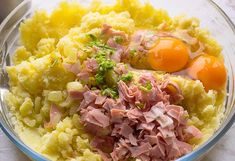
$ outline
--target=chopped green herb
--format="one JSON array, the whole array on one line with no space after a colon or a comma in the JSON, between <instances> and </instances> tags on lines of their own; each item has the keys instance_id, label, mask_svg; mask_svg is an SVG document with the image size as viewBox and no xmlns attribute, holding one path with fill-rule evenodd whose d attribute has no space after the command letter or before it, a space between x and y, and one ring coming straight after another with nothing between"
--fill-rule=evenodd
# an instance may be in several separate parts
<instances>
[{"instance_id":1,"label":"chopped green herb","mask_svg":"<svg viewBox=\"0 0 235 161\"><path fill-rule=\"evenodd\" d=\"M139 103L141 102L135 104L138 109L143 109L144 107L144 103Z\"/></svg>"},{"instance_id":2,"label":"chopped green herb","mask_svg":"<svg viewBox=\"0 0 235 161\"><path fill-rule=\"evenodd\" d=\"M123 43L124 41L123 37L119 36L115 36L114 39L115 42L119 44Z\"/></svg>"},{"instance_id":3,"label":"chopped green herb","mask_svg":"<svg viewBox=\"0 0 235 161\"><path fill-rule=\"evenodd\" d=\"M107 96L114 98L117 98L118 96L118 92L116 88L106 88L102 90L101 94Z\"/></svg>"},{"instance_id":4,"label":"chopped green herb","mask_svg":"<svg viewBox=\"0 0 235 161\"><path fill-rule=\"evenodd\" d=\"M152 88L152 86L150 82L148 82L145 87L146 87L147 90L151 90Z\"/></svg>"},{"instance_id":5,"label":"chopped green herb","mask_svg":"<svg viewBox=\"0 0 235 161\"><path fill-rule=\"evenodd\" d=\"M119 81L119 77L118 76L114 71L115 70L110 70L106 72L105 75L105 81L108 87L112 87L113 88L117 87L117 82Z\"/></svg>"},{"instance_id":6,"label":"chopped green herb","mask_svg":"<svg viewBox=\"0 0 235 161\"><path fill-rule=\"evenodd\" d=\"M99 69L100 68L99 70L102 72L106 72L111 69L113 69L114 65L115 67L115 62L114 62L111 60L107 59L105 60L98 65L100 65Z\"/></svg>"},{"instance_id":7,"label":"chopped green herb","mask_svg":"<svg viewBox=\"0 0 235 161\"><path fill-rule=\"evenodd\" d=\"M104 79L104 75L100 74L102 73L97 73L95 76L95 80L97 84L104 84L105 83Z\"/></svg>"},{"instance_id":8,"label":"chopped green herb","mask_svg":"<svg viewBox=\"0 0 235 161\"><path fill-rule=\"evenodd\" d=\"M112 70L115 65L115 63L107 60L99 64L99 66L97 74L95 75L95 79L98 85L99 84L105 84L105 77L106 73L110 70Z\"/></svg>"},{"instance_id":9,"label":"chopped green herb","mask_svg":"<svg viewBox=\"0 0 235 161\"><path fill-rule=\"evenodd\" d=\"M106 55L103 53L99 53L96 55L96 59L99 64L99 66L97 74L95 75L95 79L98 85L105 84L105 76L108 71L113 69L116 64L111 60L106 58Z\"/></svg>"},{"instance_id":10,"label":"chopped green herb","mask_svg":"<svg viewBox=\"0 0 235 161\"><path fill-rule=\"evenodd\" d=\"M99 64L100 63L103 62L105 59L106 61L106 53L102 52L98 52L95 56L95 58Z\"/></svg>"},{"instance_id":11,"label":"chopped green herb","mask_svg":"<svg viewBox=\"0 0 235 161\"><path fill-rule=\"evenodd\" d=\"M109 59L109 55L113 53L116 50L108 46L97 38L97 37L91 34L87 35L90 37L92 41L88 43L88 48L91 47L97 47L99 50L93 56L96 60L99 66L98 69L97 73L96 73L94 78L95 84L92 85L97 86L98 86L99 89L101 89L101 94L104 95L114 98L116 98L118 97L118 93L116 85L116 82L112 81L110 81L113 76L113 70L116 64L113 60Z\"/></svg>"},{"instance_id":12,"label":"chopped green herb","mask_svg":"<svg viewBox=\"0 0 235 161\"><path fill-rule=\"evenodd\" d=\"M89 38L93 41L97 41L97 37L96 36L92 34L88 34Z\"/></svg>"},{"instance_id":13,"label":"chopped green herb","mask_svg":"<svg viewBox=\"0 0 235 161\"><path fill-rule=\"evenodd\" d=\"M125 82L127 82L131 81L133 77L133 73L129 72L126 74L122 75L121 80Z\"/></svg>"},{"instance_id":14,"label":"chopped green herb","mask_svg":"<svg viewBox=\"0 0 235 161\"><path fill-rule=\"evenodd\" d=\"M147 92L151 91L152 87L151 83L149 81L148 84L147 82L145 86L141 85L140 84L139 89L141 89L143 91Z\"/></svg>"},{"instance_id":15,"label":"chopped green herb","mask_svg":"<svg viewBox=\"0 0 235 161\"><path fill-rule=\"evenodd\" d=\"M134 56L137 51L136 49L130 49L130 55L133 56Z\"/></svg>"},{"instance_id":16,"label":"chopped green herb","mask_svg":"<svg viewBox=\"0 0 235 161\"><path fill-rule=\"evenodd\" d=\"M95 46L101 49L102 50L106 50L106 52L112 52L110 53L114 52L115 49L111 47L110 47L101 41L99 40L98 39L95 35L91 34L88 34L89 37L92 41L88 43L88 46L92 47Z\"/></svg>"},{"instance_id":17,"label":"chopped green herb","mask_svg":"<svg viewBox=\"0 0 235 161\"><path fill-rule=\"evenodd\" d=\"M116 50L106 45L101 42L97 41L94 41L89 43L91 44L89 45L99 47L100 49L104 49L112 51Z\"/></svg>"},{"instance_id":18,"label":"chopped green herb","mask_svg":"<svg viewBox=\"0 0 235 161\"><path fill-rule=\"evenodd\" d=\"M97 87L91 87L91 90L97 90Z\"/></svg>"},{"instance_id":19,"label":"chopped green herb","mask_svg":"<svg viewBox=\"0 0 235 161\"><path fill-rule=\"evenodd\" d=\"M92 76L93 77L89 77L88 82L89 85L92 86L96 85L96 78Z\"/></svg>"}]
</instances>

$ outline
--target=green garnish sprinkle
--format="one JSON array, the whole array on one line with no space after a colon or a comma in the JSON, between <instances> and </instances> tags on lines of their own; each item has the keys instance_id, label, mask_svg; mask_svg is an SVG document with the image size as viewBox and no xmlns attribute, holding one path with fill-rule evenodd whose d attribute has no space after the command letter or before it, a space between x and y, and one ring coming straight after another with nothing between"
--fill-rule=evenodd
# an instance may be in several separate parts
<instances>
[{"instance_id":1,"label":"green garnish sprinkle","mask_svg":"<svg viewBox=\"0 0 235 161\"><path fill-rule=\"evenodd\" d=\"M149 82L148 82L144 85L146 86L141 85L140 84L139 89L145 92L147 92L151 91L152 87L151 83Z\"/></svg>"},{"instance_id":2,"label":"green garnish sprinkle","mask_svg":"<svg viewBox=\"0 0 235 161\"><path fill-rule=\"evenodd\" d=\"M144 107L144 103L139 103L141 102L137 103L136 102L136 107L139 109L143 109Z\"/></svg>"},{"instance_id":3,"label":"green garnish sprinkle","mask_svg":"<svg viewBox=\"0 0 235 161\"><path fill-rule=\"evenodd\" d=\"M92 34L88 34L89 38L94 42L94 41L98 41L97 37L96 36Z\"/></svg>"},{"instance_id":4,"label":"green garnish sprinkle","mask_svg":"<svg viewBox=\"0 0 235 161\"><path fill-rule=\"evenodd\" d=\"M130 55L133 56L134 56L137 51L136 49L130 49Z\"/></svg>"},{"instance_id":5,"label":"green garnish sprinkle","mask_svg":"<svg viewBox=\"0 0 235 161\"><path fill-rule=\"evenodd\" d=\"M96 75L95 74L95 79L99 86L100 85L105 84L105 77L106 73L110 70L113 70L114 66L116 65L114 61L111 60L106 58L106 53L100 52L98 53L97 53L96 57L95 57L99 65L98 71Z\"/></svg>"},{"instance_id":6,"label":"green garnish sprinkle","mask_svg":"<svg viewBox=\"0 0 235 161\"><path fill-rule=\"evenodd\" d=\"M108 87L104 89L101 91L102 96L103 95L108 96L114 98L118 98L118 92L116 88L110 88Z\"/></svg>"},{"instance_id":7,"label":"green garnish sprinkle","mask_svg":"<svg viewBox=\"0 0 235 161\"><path fill-rule=\"evenodd\" d=\"M123 43L124 41L123 37L119 36L115 36L114 39L115 42L119 44Z\"/></svg>"},{"instance_id":8,"label":"green garnish sprinkle","mask_svg":"<svg viewBox=\"0 0 235 161\"><path fill-rule=\"evenodd\" d=\"M99 40L98 39L95 35L92 34L88 34L89 38L93 41L89 42L88 46L93 47L94 46L98 47L101 51L113 53L115 50L114 48L110 47L101 41Z\"/></svg>"},{"instance_id":9,"label":"green garnish sprinkle","mask_svg":"<svg viewBox=\"0 0 235 161\"><path fill-rule=\"evenodd\" d=\"M130 82L133 78L133 73L129 72L126 74L122 75L121 80L125 82Z\"/></svg>"},{"instance_id":10,"label":"green garnish sprinkle","mask_svg":"<svg viewBox=\"0 0 235 161\"><path fill-rule=\"evenodd\" d=\"M94 56L99 66L98 69L97 74L96 72L94 79L95 77L96 86L98 86L101 90L101 94L104 95L114 98L116 98L118 97L118 93L117 88L106 86L110 83L107 83L107 76L111 76L108 73L113 70L116 65L116 64L113 60L109 59L109 54L111 54L116 50L108 46L100 40L96 39L98 38L92 34L87 35L90 37L91 41L90 43L89 41L88 47L94 47L100 48Z\"/></svg>"}]
</instances>

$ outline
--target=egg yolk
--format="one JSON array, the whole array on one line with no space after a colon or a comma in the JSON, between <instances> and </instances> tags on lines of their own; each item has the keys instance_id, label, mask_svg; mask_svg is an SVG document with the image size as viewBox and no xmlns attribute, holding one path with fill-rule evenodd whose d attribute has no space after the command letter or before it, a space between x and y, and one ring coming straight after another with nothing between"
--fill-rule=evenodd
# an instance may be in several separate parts
<instances>
[{"instance_id":1,"label":"egg yolk","mask_svg":"<svg viewBox=\"0 0 235 161\"><path fill-rule=\"evenodd\" d=\"M153 69L158 70L169 72L175 72L180 70L183 68L184 68L188 61L189 57L189 51L187 46L180 40L175 38L165 37L166 38L161 38L157 40L155 46L149 51L148 56L148 61L150 65Z\"/></svg>"},{"instance_id":2,"label":"egg yolk","mask_svg":"<svg viewBox=\"0 0 235 161\"><path fill-rule=\"evenodd\" d=\"M214 89L215 90L219 90L223 88L226 82L226 70L224 65L222 61L216 57L208 55L209 54L204 54L202 55L197 57L193 59L189 66L187 70L188 75L194 79L196 79L200 80L203 84L206 90Z\"/></svg>"}]
</instances>

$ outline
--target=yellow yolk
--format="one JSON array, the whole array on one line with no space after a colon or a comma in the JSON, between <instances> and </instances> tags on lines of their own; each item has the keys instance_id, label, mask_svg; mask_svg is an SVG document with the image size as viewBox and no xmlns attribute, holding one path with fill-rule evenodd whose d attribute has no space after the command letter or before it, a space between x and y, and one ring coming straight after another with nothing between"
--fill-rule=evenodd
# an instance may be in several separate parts
<instances>
[{"instance_id":1,"label":"yellow yolk","mask_svg":"<svg viewBox=\"0 0 235 161\"><path fill-rule=\"evenodd\" d=\"M183 42L178 39L174 38L166 37L165 38L161 38L157 40L155 46L149 51L148 56L148 61L151 67L156 70L160 70L168 72L175 72L180 70L184 68L188 61L189 57L189 51L187 47Z\"/></svg>"},{"instance_id":2,"label":"yellow yolk","mask_svg":"<svg viewBox=\"0 0 235 161\"><path fill-rule=\"evenodd\" d=\"M226 70L224 65L223 62L216 57L208 55L209 54L204 54L200 56L195 58L189 65L188 69L187 70L188 75L194 79L196 79L200 80L203 84L206 90L215 89L213 90L218 90L223 89L224 86L226 82Z\"/></svg>"}]
</instances>

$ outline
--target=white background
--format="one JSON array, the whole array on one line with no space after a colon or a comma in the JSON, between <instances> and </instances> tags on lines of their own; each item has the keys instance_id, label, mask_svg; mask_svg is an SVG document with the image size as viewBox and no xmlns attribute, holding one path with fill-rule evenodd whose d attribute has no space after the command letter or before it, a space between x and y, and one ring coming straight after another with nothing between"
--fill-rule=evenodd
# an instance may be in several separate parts
<instances>
[{"instance_id":1,"label":"white background","mask_svg":"<svg viewBox=\"0 0 235 161\"><path fill-rule=\"evenodd\" d=\"M235 125L233 125L233 126L229 131L220 141L215 147L203 160L204 161L235 161ZM0 129L0 161L30 161L26 156L15 147L3 133ZM235 24L235 0L213 0L218 3L221 8L225 11Z\"/></svg>"}]
</instances>

